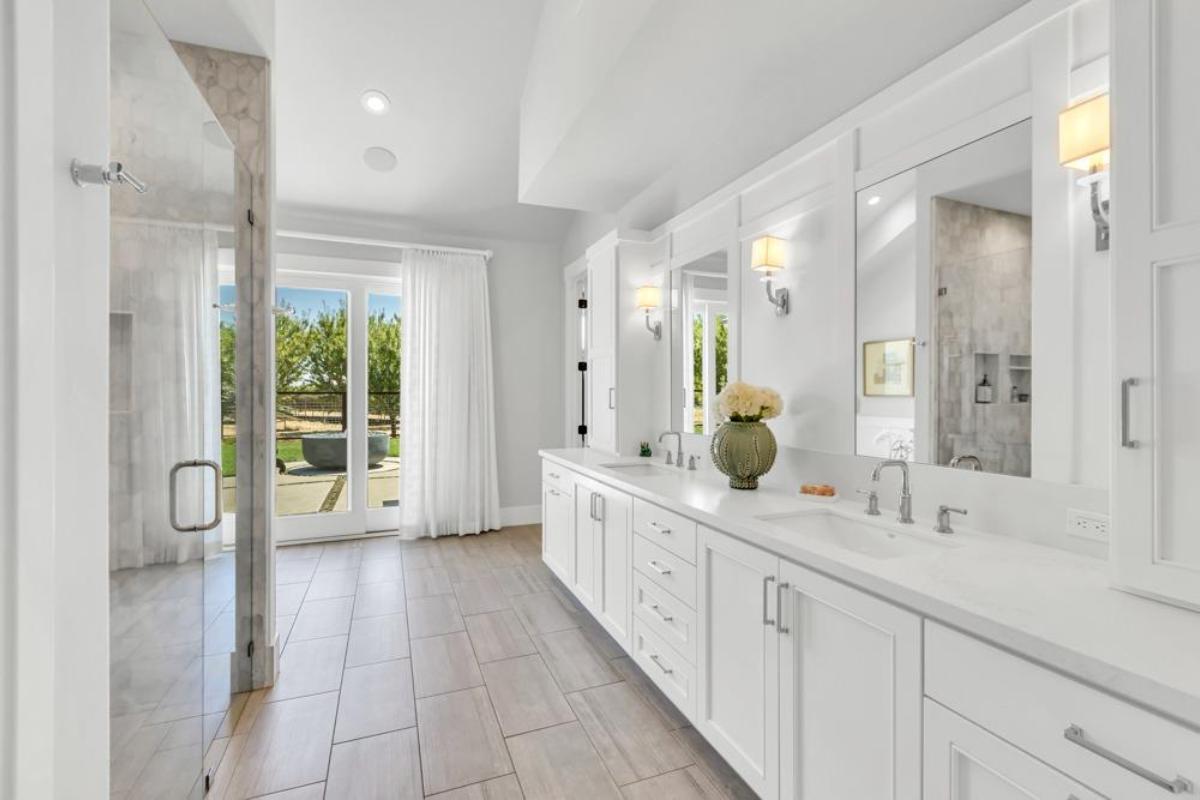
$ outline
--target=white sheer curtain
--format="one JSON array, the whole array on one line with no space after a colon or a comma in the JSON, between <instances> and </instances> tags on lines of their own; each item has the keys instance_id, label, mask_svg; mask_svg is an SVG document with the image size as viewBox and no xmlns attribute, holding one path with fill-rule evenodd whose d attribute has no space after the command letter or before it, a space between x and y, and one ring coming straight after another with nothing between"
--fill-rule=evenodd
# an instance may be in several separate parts
<instances>
[{"instance_id":1,"label":"white sheer curtain","mask_svg":"<svg viewBox=\"0 0 1200 800\"><path fill-rule=\"evenodd\" d=\"M422 250L406 251L401 266L403 307L401 401L400 532L406 538L473 533L500 527L495 438L491 339L486 264L482 256Z\"/></svg>"}]
</instances>

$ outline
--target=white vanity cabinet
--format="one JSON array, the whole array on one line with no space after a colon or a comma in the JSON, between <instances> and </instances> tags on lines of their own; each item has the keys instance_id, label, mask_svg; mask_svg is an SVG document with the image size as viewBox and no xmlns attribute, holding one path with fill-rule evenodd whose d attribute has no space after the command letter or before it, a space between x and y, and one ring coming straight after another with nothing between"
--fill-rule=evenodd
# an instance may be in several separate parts
<instances>
[{"instance_id":1,"label":"white vanity cabinet","mask_svg":"<svg viewBox=\"0 0 1200 800\"><path fill-rule=\"evenodd\" d=\"M700 527L698 545L698 687L695 725L717 750L762 797L807 800L843 797L885 797L914 800L920 797L921 663L920 617L716 531Z\"/></svg>"},{"instance_id":2,"label":"white vanity cabinet","mask_svg":"<svg viewBox=\"0 0 1200 800\"><path fill-rule=\"evenodd\" d=\"M574 513L575 528L573 581L569 584L575 595L617 641L628 649L630 638L631 602L631 532L632 500L627 494L581 476L576 481Z\"/></svg>"},{"instance_id":3,"label":"white vanity cabinet","mask_svg":"<svg viewBox=\"0 0 1200 800\"><path fill-rule=\"evenodd\" d=\"M921 795L921 759L922 645L920 616L785 560L779 570L777 628L779 635L780 797L802 800L825 798L890 798L894 800L917 800Z\"/></svg>"},{"instance_id":4,"label":"white vanity cabinet","mask_svg":"<svg viewBox=\"0 0 1200 800\"><path fill-rule=\"evenodd\" d=\"M575 527L575 485L572 473L549 462L543 462L542 517L542 543L543 561L562 582L569 586L573 584L573 575Z\"/></svg>"},{"instance_id":5,"label":"white vanity cabinet","mask_svg":"<svg viewBox=\"0 0 1200 800\"><path fill-rule=\"evenodd\" d=\"M1125 587L1200 608L1200 527L1196 526L1193 493L1200 478L1200 448L1196 447L1195 421L1200 372L1196 348L1200 330L1200 194L1196 190L1200 169L1195 147L1200 131L1193 76L1200 72L1200 5L1190 0L1125 0L1113 3L1112 117L1113 139L1112 193L1113 401L1112 555L1115 581Z\"/></svg>"},{"instance_id":6,"label":"white vanity cabinet","mask_svg":"<svg viewBox=\"0 0 1200 800\"><path fill-rule=\"evenodd\" d=\"M926 700L924 706L924 800L1094 800L1104 800L1100 796L966 719L933 701Z\"/></svg>"}]
</instances>

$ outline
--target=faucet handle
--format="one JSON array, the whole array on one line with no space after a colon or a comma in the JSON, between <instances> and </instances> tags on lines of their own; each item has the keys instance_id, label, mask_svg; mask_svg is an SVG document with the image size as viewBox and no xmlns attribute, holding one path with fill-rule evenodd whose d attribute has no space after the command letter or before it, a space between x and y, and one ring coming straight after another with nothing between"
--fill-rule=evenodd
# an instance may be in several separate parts
<instances>
[{"instance_id":1,"label":"faucet handle","mask_svg":"<svg viewBox=\"0 0 1200 800\"><path fill-rule=\"evenodd\" d=\"M878 494L875 488L865 489L856 489L856 493L867 496L867 507L865 511L866 515L876 516L880 515L878 503Z\"/></svg>"},{"instance_id":2,"label":"faucet handle","mask_svg":"<svg viewBox=\"0 0 1200 800\"><path fill-rule=\"evenodd\" d=\"M945 505L939 505L937 513L937 523L934 528L935 532L943 534L952 534L954 531L950 523L950 513L966 516L968 513L966 509L952 507Z\"/></svg>"},{"instance_id":3,"label":"faucet handle","mask_svg":"<svg viewBox=\"0 0 1200 800\"><path fill-rule=\"evenodd\" d=\"M696 461L696 455L689 455L688 460L688 464L687 469L693 471L697 470Z\"/></svg>"},{"instance_id":4,"label":"faucet handle","mask_svg":"<svg viewBox=\"0 0 1200 800\"><path fill-rule=\"evenodd\" d=\"M673 461L672 452L669 450L667 450L666 455L666 465L673 465Z\"/></svg>"}]
</instances>

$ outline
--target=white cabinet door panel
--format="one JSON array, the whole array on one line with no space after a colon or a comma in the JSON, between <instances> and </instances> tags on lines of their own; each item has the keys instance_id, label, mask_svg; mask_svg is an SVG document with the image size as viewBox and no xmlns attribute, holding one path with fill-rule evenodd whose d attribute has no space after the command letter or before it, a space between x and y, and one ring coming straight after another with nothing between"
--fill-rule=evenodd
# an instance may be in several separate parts
<instances>
[{"instance_id":1,"label":"white cabinet door panel","mask_svg":"<svg viewBox=\"0 0 1200 800\"><path fill-rule=\"evenodd\" d=\"M922 679L921 621L919 616L787 561L780 566L779 650L780 654L780 796L805 800L823 800L827 798L888 798L892 800L918 800L920 793Z\"/></svg>"},{"instance_id":2,"label":"white cabinet door panel","mask_svg":"<svg viewBox=\"0 0 1200 800\"><path fill-rule=\"evenodd\" d=\"M566 490L559 485L543 484L543 559L549 568L568 586L573 584L572 568L574 560L573 548L574 542L575 512L574 489Z\"/></svg>"},{"instance_id":3,"label":"white cabinet door panel","mask_svg":"<svg viewBox=\"0 0 1200 800\"><path fill-rule=\"evenodd\" d=\"M581 603L590 610L596 609L597 588L596 579L598 573L596 555L599 550L597 512L599 505L597 489L598 485L590 481L581 480L576 483L575 494L575 522L572 570L572 582L568 584Z\"/></svg>"},{"instance_id":4,"label":"white cabinet door panel","mask_svg":"<svg viewBox=\"0 0 1200 800\"><path fill-rule=\"evenodd\" d=\"M600 519L600 534L597 538L596 564L599 571L597 578L598 593L597 612L599 621L624 648L628 649L630 641L631 605L631 556L632 498L622 492L604 487L600 488L597 515Z\"/></svg>"},{"instance_id":5,"label":"white cabinet door panel","mask_svg":"<svg viewBox=\"0 0 1200 800\"><path fill-rule=\"evenodd\" d=\"M778 557L701 526L698 541L698 682L696 728L759 795L767 800L778 797L779 698L778 663L778 638L775 627L775 590L779 565Z\"/></svg>"}]
</instances>

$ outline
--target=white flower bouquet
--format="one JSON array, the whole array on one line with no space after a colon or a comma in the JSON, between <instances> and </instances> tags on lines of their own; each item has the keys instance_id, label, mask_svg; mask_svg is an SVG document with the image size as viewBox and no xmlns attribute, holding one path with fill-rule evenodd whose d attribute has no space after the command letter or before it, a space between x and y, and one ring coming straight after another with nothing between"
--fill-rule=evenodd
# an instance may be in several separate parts
<instances>
[{"instance_id":1,"label":"white flower bouquet","mask_svg":"<svg viewBox=\"0 0 1200 800\"><path fill-rule=\"evenodd\" d=\"M782 398L774 389L759 387L740 381L727 384L717 397L718 409L722 417L734 422L757 422L779 416L783 408Z\"/></svg>"}]
</instances>

